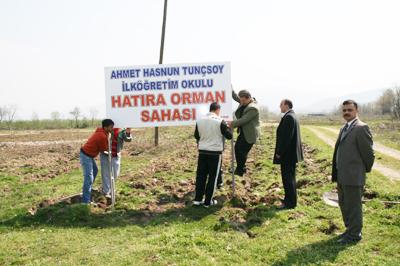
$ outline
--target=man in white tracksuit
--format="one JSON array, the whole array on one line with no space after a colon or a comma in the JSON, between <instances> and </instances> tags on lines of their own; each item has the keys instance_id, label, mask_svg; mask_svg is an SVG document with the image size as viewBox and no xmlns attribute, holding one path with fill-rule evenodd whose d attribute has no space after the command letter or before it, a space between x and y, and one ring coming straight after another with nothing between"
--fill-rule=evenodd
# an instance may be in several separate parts
<instances>
[{"instance_id":1,"label":"man in white tracksuit","mask_svg":"<svg viewBox=\"0 0 400 266\"><path fill-rule=\"evenodd\" d=\"M213 196L217 186L217 177L219 173L221 164L225 138L230 139L232 138L232 132L228 127L225 121L219 116L220 110L220 105L215 102L210 105L210 112L205 116L198 120L196 124L195 137L198 143L199 153L196 180L196 193L193 205L200 205L204 203L205 208L218 203L213 198ZM205 200L203 201L204 193L205 195Z\"/></svg>"}]
</instances>

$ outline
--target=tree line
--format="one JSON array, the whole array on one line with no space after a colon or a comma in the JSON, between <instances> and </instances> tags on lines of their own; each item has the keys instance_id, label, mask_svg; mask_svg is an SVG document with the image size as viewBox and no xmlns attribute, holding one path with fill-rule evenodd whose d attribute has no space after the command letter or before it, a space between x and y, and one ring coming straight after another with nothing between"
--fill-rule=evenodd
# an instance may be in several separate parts
<instances>
[{"instance_id":1,"label":"tree line","mask_svg":"<svg viewBox=\"0 0 400 266\"><path fill-rule=\"evenodd\" d=\"M0 129L7 129L9 130L14 129L18 130L25 129L51 129L74 128L84 128L97 126L99 123L98 115L99 111L95 108L91 108L89 111L89 118L85 116L79 107L75 107L68 113L69 117L67 118L63 118L61 113L57 111L53 111L50 115L50 119L39 119L39 115L34 111L30 120L16 120L16 114L18 110L17 105L5 105L0 107Z\"/></svg>"},{"instance_id":2,"label":"tree line","mask_svg":"<svg viewBox=\"0 0 400 266\"><path fill-rule=\"evenodd\" d=\"M377 117L382 116L389 117L394 120L400 120L400 86L396 86L385 90L382 94L377 100L367 103L359 105L359 112L364 116L373 116ZM341 115L341 104L337 109L333 111L333 114Z\"/></svg>"}]
</instances>

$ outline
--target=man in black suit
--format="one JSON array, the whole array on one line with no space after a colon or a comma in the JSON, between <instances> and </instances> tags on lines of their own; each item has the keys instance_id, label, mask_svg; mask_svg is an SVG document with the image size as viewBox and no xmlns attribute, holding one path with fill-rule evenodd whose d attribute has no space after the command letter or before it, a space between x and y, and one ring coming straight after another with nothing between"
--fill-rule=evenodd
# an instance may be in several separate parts
<instances>
[{"instance_id":1,"label":"man in black suit","mask_svg":"<svg viewBox=\"0 0 400 266\"><path fill-rule=\"evenodd\" d=\"M296 165L299 162L303 160L303 156L299 123L293 110L292 111L293 105L291 101L287 99L283 99L280 104L281 113L284 114L277 129L276 144L273 162L275 164L280 164L281 168L281 175L285 193L285 197L279 209L291 209L295 208L297 204L296 181L295 177Z\"/></svg>"}]
</instances>

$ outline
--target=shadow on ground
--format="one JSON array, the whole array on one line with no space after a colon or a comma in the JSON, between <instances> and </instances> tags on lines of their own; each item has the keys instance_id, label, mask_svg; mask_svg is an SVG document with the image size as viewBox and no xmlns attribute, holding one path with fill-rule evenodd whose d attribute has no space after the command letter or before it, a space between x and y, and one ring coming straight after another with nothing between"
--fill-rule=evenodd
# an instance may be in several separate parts
<instances>
[{"instance_id":1,"label":"shadow on ground","mask_svg":"<svg viewBox=\"0 0 400 266\"><path fill-rule=\"evenodd\" d=\"M306 245L302 247L292 250L288 252L286 258L276 262L272 264L273 266L284 265L323 265L331 263L334 263L339 253L354 244L341 244L337 243L338 237L335 237L330 239L321 241Z\"/></svg>"},{"instance_id":2,"label":"shadow on ground","mask_svg":"<svg viewBox=\"0 0 400 266\"><path fill-rule=\"evenodd\" d=\"M214 231L224 231L233 230L245 233L251 238L257 237L255 233L250 230L254 227L261 226L265 221L274 218L278 210L275 206L271 206L261 205L245 207L246 206L236 206L237 201L234 197L230 202L233 207L228 207L224 213L224 215L220 217L219 222L214 227Z\"/></svg>"},{"instance_id":3,"label":"shadow on ground","mask_svg":"<svg viewBox=\"0 0 400 266\"><path fill-rule=\"evenodd\" d=\"M34 215L27 213L17 215L10 219L0 221L0 227L27 227L43 225L61 227L80 227L99 228L116 227L132 225L147 226L155 226L161 224L169 224L177 222L187 222L200 220L205 217L216 212L221 209L226 198L224 197L218 197L220 203L207 209L201 206L194 206L189 202L176 204L175 200L171 199L171 204L163 208L153 209L149 208L141 209L131 209L118 205L112 210L104 210L100 208L78 203L72 204L61 202L38 209Z\"/></svg>"}]
</instances>

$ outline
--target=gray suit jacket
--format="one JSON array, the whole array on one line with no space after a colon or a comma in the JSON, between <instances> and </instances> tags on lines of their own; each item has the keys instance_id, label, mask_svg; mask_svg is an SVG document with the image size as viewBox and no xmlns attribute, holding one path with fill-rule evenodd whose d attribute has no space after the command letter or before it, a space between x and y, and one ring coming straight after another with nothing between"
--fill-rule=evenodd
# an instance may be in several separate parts
<instances>
[{"instance_id":1,"label":"gray suit jacket","mask_svg":"<svg viewBox=\"0 0 400 266\"><path fill-rule=\"evenodd\" d=\"M356 186L361 186L365 185L366 173L371 171L374 161L375 156L374 156L372 135L369 129L368 125L357 119L350 127L342 138L343 130L342 128L335 145L332 168L332 181L337 182L343 185Z\"/></svg>"}]
</instances>

